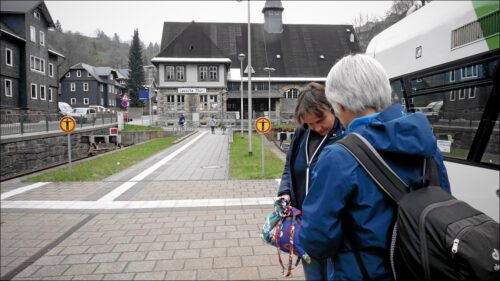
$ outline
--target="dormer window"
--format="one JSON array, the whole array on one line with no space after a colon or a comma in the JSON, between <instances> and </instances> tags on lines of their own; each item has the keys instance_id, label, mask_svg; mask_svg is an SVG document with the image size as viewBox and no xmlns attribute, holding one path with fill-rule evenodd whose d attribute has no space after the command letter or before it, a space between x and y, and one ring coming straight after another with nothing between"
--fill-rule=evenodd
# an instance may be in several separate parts
<instances>
[{"instance_id":1,"label":"dormer window","mask_svg":"<svg viewBox=\"0 0 500 281\"><path fill-rule=\"evenodd\" d=\"M319 56L321 60L324 60L325 59L324 55L321 55Z\"/></svg>"},{"instance_id":2,"label":"dormer window","mask_svg":"<svg viewBox=\"0 0 500 281\"><path fill-rule=\"evenodd\" d=\"M36 9L33 13L33 14L36 19L40 19L40 12L37 10Z\"/></svg>"},{"instance_id":3,"label":"dormer window","mask_svg":"<svg viewBox=\"0 0 500 281\"><path fill-rule=\"evenodd\" d=\"M81 77L81 70L77 70L76 75L77 77Z\"/></svg>"},{"instance_id":4,"label":"dormer window","mask_svg":"<svg viewBox=\"0 0 500 281\"><path fill-rule=\"evenodd\" d=\"M281 55L279 54L277 54L276 57L277 59L281 59Z\"/></svg>"},{"instance_id":5,"label":"dormer window","mask_svg":"<svg viewBox=\"0 0 500 281\"><path fill-rule=\"evenodd\" d=\"M113 80L113 75L111 74L110 73L109 80Z\"/></svg>"}]
</instances>

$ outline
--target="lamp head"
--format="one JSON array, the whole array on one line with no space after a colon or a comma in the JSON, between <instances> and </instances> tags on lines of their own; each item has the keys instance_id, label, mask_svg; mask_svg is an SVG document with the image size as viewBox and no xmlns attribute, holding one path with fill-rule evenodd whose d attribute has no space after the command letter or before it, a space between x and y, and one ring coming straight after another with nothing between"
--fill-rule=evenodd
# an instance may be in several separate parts
<instances>
[{"instance_id":1,"label":"lamp head","mask_svg":"<svg viewBox=\"0 0 500 281\"><path fill-rule=\"evenodd\" d=\"M245 59L246 55L242 53L241 52L238 56L238 58L241 62L242 61Z\"/></svg>"},{"instance_id":2,"label":"lamp head","mask_svg":"<svg viewBox=\"0 0 500 281\"><path fill-rule=\"evenodd\" d=\"M269 72L273 72L277 69L270 67L266 67L265 66L264 71Z\"/></svg>"}]
</instances>

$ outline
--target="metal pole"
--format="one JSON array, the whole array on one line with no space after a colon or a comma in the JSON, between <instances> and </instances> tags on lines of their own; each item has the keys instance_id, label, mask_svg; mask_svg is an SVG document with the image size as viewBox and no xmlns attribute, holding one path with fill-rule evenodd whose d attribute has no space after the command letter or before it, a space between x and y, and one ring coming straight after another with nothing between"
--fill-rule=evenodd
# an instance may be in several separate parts
<instances>
[{"instance_id":1,"label":"metal pole","mask_svg":"<svg viewBox=\"0 0 500 281\"><path fill-rule=\"evenodd\" d=\"M262 151L262 177L266 176L265 175L265 158L264 141L264 134L261 134Z\"/></svg>"},{"instance_id":2,"label":"metal pole","mask_svg":"<svg viewBox=\"0 0 500 281\"><path fill-rule=\"evenodd\" d=\"M250 0L248 0L248 115L248 125L249 147L249 156L252 156L253 152L252 151L252 119L253 115L252 106L252 97L251 95L252 91L251 74L252 70L251 57L251 34L250 13Z\"/></svg>"},{"instance_id":3,"label":"metal pole","mask_svg":"<svg viewBox=\"0 0 500 281\"><path fill-rule=\"evenodd\" d=\"M269 114L268 118L271 118L271 106L270 89L271 86L270 81L270 75L271 71L269 69L268 74L269 74L268 77L269 84L268 85L268 108L269 112L268 110L268 116Z\"/></svg>"},{"instance_id":4,"label":"metal pole","mask_svg":"<svg viewBox=\"0 0 500 281\"><path fill-rule=\"evenodd\" d=\"M72 169L71 148L71 139L70 136L72 135L68 133L67 135L68 145L68 162L69 164L68 169L69 175L71 178L72 174Z\"/></svg>"},{"instance_id":5,"label":"metal pole","mask_svg":"<svg viewBox=\"0 0 500 281\"><path fill-rule=\"evenodd\" d=\"M150 121L149 125L152 126L153 122L152 121L152 116L151 112L152 104L151 106L152 99L151 90L151 86L148 87L149 103L149 117Z\"/></svg>"},{"instance_id":6,"label":"metal pole","mask_svg":"<svg viewBox=\"0 0 500 281\"><path fill-rule=\"evenodd\" d=\"M243 109L244 105L243 98L243 60L240 60L240 84L241 102L240 115L241 131L241 135L242 139L244 137L243 128L243 115L244 111Z\"/></svg>"}]
</instances>

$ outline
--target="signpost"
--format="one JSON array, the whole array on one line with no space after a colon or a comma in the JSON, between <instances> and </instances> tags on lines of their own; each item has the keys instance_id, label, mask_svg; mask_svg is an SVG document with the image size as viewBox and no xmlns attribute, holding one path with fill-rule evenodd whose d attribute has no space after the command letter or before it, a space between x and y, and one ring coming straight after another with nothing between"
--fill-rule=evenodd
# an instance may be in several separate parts
<instances>
[{"instance_id":1,"label":"signpost","mask_svg":"<svg viewBox=\"0 0 500 281\"><path fill-rule=\"evenodd\" d=\"M60 129L64 132L67 133L68 147L68 165L69 163L68 170L68 171L70 178L72 174L71 153L71 132L73 132L74 131L76 127L76 123L74 118L69 116L65 116L60 119L59 124Z\"/></svg>"},{"instance_id":2,"label":"signpost","mask_svg":"<svg viewBox=\"0 0 500 281\"><path fill-rule=\"evenodd\" d=\"M271 129L271 122L269 118L263 117L259 117L255 122L255 127L257 132L261 135L262 153L262 174L263 178L265 174L265 158L264 139L264 135L269 133Z\"/></svg>"}]
</instances>

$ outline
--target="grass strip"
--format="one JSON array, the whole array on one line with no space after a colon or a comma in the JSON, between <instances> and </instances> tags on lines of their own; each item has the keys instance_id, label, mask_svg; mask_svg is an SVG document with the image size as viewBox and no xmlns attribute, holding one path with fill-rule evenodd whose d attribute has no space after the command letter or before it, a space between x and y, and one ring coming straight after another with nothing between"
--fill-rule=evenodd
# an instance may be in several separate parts
<instances>
[{"instance_id":1,"label":"grass strip","mask_svg":"<svg viewBox=\"0 0 500 281\"><path fill-rule=\"evenodd\" d=\"M134 125L130 124L125 124L124 127L123 132L132 131L163 131L163 129L159 127L151 126Z\"/></svg>"},{"instance_id":2,"label":"grass strip","mask_svg":"<svg viewBox=\"0 0 500 281\"><path fill-rule=\"evenodd\" d=\"M145 143L135 145L126 149L102 156L86 161L80 161L72 164L72 173L71 178L68 174L68 165L30 178L26 179L27 182L52 182L75 181L96 181L101 180L125 169L169 147L176 138L174 137L157 138Z\"/></svg>"},{"instance_id":3,"label":"grass strip","mask_svg":"<svg viewBox=\"0 0 500 281\"><path fill-rule=\"evenodd\" d=\"M272 179L281 178L284 166L283 162L272 153L269 149L265 149L265 175L262 177L262 154L261 135L253 135L252 142L252 146L253 156L249 156L248 145L248 136L246 135L242 138L238 132L234 132L233 143L230 143L230 177L233 179Z\"/></svg>"}]
</instances>

